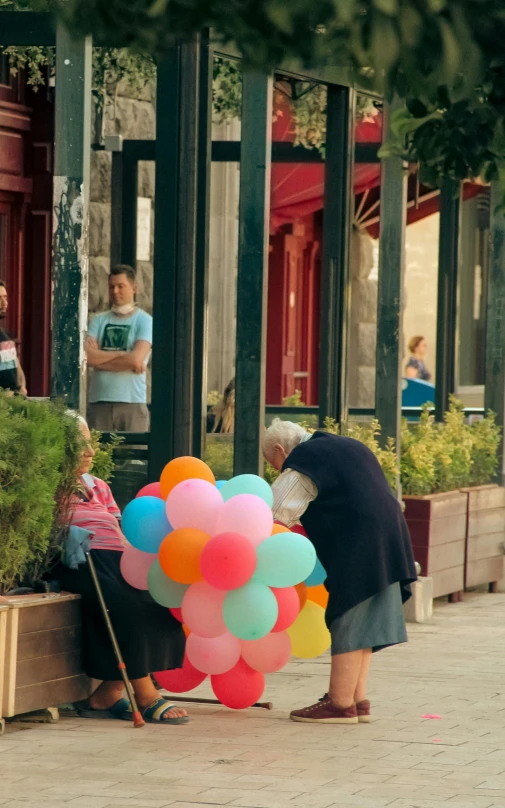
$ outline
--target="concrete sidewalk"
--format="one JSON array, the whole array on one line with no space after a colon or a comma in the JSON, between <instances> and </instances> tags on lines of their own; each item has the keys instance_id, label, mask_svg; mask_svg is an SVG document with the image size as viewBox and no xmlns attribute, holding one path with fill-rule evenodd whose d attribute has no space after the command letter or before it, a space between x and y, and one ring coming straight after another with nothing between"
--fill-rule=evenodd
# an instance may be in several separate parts
<instances>
[{"instance_id":1,"label":"concrete sidewalk","mask_svg":"<svg viewBox=\"0 0 505 808\"><path fill-rule=\"evenodd\" d=\"M120 721L90 721L65 718L55 725L10 725L0 741L0 805L4 808L35 808L60 805L69 808L194 808L206 805L229 805L239 808L329 808L335 806L414 808L505 808L505 595L466 595L464 604L436 606L433 624L410 627L410 644L381 652L373 660L370 694L377 720L372 724L347 727L296 724L286 719L290 708L309 705L326 691L329 668L328 659L293 663L281 673L269 677L265 698L274 702L274 711L231 712L223 708L191 707L192 723L172 728L149 725L139 731ZM440 714L441 720L422 718L427 714ZM196 693L212 695L206 685Z\"/></svg>"}]
</instances>

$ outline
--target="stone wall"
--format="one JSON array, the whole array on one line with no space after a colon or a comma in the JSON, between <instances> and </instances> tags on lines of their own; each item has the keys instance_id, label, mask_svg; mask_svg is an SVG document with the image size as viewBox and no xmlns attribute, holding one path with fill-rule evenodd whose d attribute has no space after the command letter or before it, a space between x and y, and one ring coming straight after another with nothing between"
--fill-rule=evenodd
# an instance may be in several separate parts
<instances>
[{"instance_id":1,"label":"stone wall","mask_svg":"<svg viewBox=\"0 0 505 808\"><path fill-rule=\"evenodd\" d=\"M89 312L94 313L108 309L107 277L110 269L111 186L111 152L102 151L92 151L91 158L90 208L90 265L89 288ZM95 117L94 141L98 142L101 135L121 135L126 139L153 139L155 135L155 90L152 84L146 85L139 98L133 97L128 87L120 83L114 95L108 98L103 114ZM152 286L153 270L151 245L150 261L137 262L139 306L152 313ZM138 192L140 196L154 200L154 162L141 162L139 166Z\"/></svg>"},{"instance_id":2,"label":"stone wall","mask_svg":"<svg viewBox=\"0 0 505 808\"><path fill-rule=\"evenodd\" d=\"M374 242L367 232L354 228L351 238L350 273L351 287L351 301L348 350L348 400L351 407L374 407L375 383L376 326L377 320L377 294L378 284L375 271L374 252Z\"/></svg>"}]
</instances>

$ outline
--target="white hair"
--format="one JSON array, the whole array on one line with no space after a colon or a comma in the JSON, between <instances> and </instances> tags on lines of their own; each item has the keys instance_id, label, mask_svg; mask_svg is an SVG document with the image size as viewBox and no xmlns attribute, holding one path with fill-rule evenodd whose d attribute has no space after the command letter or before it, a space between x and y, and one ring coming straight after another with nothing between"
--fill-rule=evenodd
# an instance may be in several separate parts
<instances>
[{"instance_id":1,"label":"white hair","mask_svg":"<svg viewBox=\"0 0 505 808\"><path fill-rule=\"evenodd\" d=\"M275 446L278 444L283 447L288 455L298 445L311 437L311 434L301 426L296 423L275 418L269 428L265 431L262 442L262 448L265 459L270 463L274 459L275 453Z\"/></svg>"},{"instance_id":2,"label":"white hair","mask_svg":"<svg viewBox=\"0 0 505 808\"><path fill-rule=\"evenodd\" d=\"M80 425L85 427L88 428L88 425L86 419L76 411L75 410L67 409L66 411L66 415L73 417L78 421Z\"/></svg>"}]
</instances>

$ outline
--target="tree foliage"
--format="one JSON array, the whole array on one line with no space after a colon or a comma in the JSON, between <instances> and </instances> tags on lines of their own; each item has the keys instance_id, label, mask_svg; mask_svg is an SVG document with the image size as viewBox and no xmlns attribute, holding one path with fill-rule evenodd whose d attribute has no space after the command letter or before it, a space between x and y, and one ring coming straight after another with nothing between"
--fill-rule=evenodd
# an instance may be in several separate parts
<instances>
[{"instance_id":1,"label":"tree foliage","mask_svg":"<svg viewBox=\"0 0 505 808\"><path fill-rule=\"evenodd\" d=\"M330 64L348 67L370 78L377 90L391 98L395 92L406 100L406 108L395 120L397 139L388 149L421 164L423 181L438 185L445 177L459 181L467 178L500 179L505 175L504 157L505 145L505 9L503 0L290 0L138 0L65 0L62 10L72 29L80 33L92 33L99 43L137 47L158 57L175 36L186 37L205 27L210 27L218 43L233 43L247 64L271 69L286 61L306 68Z\"/></svg>"}]
</instances>

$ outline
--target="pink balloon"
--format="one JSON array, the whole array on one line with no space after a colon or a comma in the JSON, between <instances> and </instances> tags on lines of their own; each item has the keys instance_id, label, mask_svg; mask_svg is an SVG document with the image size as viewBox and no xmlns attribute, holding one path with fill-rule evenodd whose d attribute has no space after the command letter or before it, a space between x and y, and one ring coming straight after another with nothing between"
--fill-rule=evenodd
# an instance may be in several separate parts
<instances>
[{"instance_id":1,"label":"pink balloon","mask_svg":"<svg viewBox=\"0 0 505 808\"><path fill-rule=\"evenodd\" d=\"M210 674L222 674L228 671L237 664L241 654L240 641L228 632L222 636L214 638L205 638L192 633L188 636L186 644L186 652L189 660L197 670Z\"/></svg>"},{"instance_id":2,"label":"pink balloon","mask_svg":"<svg viewBox=\"0 0 505 808\"><path fill-rule=\"evenodd\" d=\"M179 693L191 691L200 685L208 675L195 669L185 654L182 668L157 672L154 675L160 686L173 693Z\"/></svg>"},{"instance_id":3,"label":"pink balloon","mask_svg":"<svg viewBox=\"0 0 505 808\"><path fill-rule=\"evenodd\" d=\"M120 567L123 577L131 587L143 590L148 590L147 574L151 566L157 558L157 554L150 553L146 553L135 548L129 544L126 545L120 561Z\"/></svg>"},{"instance_id":4,"label":"pink balloon","mask_svg":"<svg viewBox=\"0 0 505 808\"><path fill-rule=\"evenodd\" d=\"M174 617L181 623L183 622L182 613L182 609L179 607L175 607L173 608L169 608L169 610Z\"/></svg>"},{"instance_id":5,"label":"pink balloon","mask_svg":"<svg viewBox=\"0 0 505 808\"><path fill-rule=\"evenodd\" d=\"M272 631L276 633L284 630L291 626L295 621L300 611L300 599L297 591L294 586L284 588L272 588L278 604L278 619Z\"/></svg>"},{"instance_id":6,"label":"pink balloon","mask_svg":"<svg viewBox=\"0 0 505 808\"><path fill-rule=\"evenodd\" d=\"M243 586L252 576L256 568L256 555L255 548L250 540L236 533L222 533L213 538L204 546L200 559L200 569L205 580L212 586L218 589L229 590Z\"/></svg>"},{"instance_id":7,"label":"pink balloon","mask_svg":"<svg viewBox=\"0 0 505 808\"><path fill-rule=\"evenodd\" d=\"M216 638L228 632L223 617L223 607L224 599L227 593L225 591L216 589L204 581L191 585L185 593L182 604L182 611L183 621L190 631L201 637L210 638Z\"/></svg>"},{"instance_id":8,"label":"pink balloon","mask_svg":"<svg viewBox=\"0 0 505 808\"><path fill-rule=\"evenodd\" d=\"M145 486L137 493L136 498L147 496L152 496L164 499L161 493L160 486L160 482L154 482Z\"/></svg>"},{"instance_id":9,"label":"pink balloon","mask_svg":"<svg viewBox=\"0 0 505 808\"><path fill-rule=\"evenodd\" d=\"M273 524L273 516L270 508L262 498L250 494L241 494L233 497L223 504L217 523L216 534L225 533L237 533L249 539L256 546L271 535Z\"/></svg>"},{"instance_id":10,"label":"pink balloon","mask_svg":"<svg viewBox=\"0 0 505 808\"><path fill-rule=\"evenodd\" d=\"M291 654L291 640L287 632L279 632L275 633L271 633L260 639L252 641L241 641L242 653L243 660L254 670L264 673L272 673L277 671L284 667L289 661Z\"/></svg>"},{"instance_id":11,"label":"pink balloon","mask_svg":"<svg viewBox=\"0 0 505 808\"><path fill-rule=\"evenodd\" d=\"M264 690L264 675L250 668L241 658L238 663L229 671L223 674L211 676L211 685L216 698L224 705L233 709L244 709L253 705L261 698Z\"/></svg>"},{"instance_id":12,"label":"pink balloon","mask_svg":"<svg viewBox=\"0 0 505 808\"><path fill-rule=\"evenodd\" d=\"M181 482L173 488L168 497L166 505L167 518L174 529L183 528L195 528L212 535L214 534L219 514L224 504L220 493L216 486L205 480L197 479L189 479Z\"/></svg>"}]
</instances>

